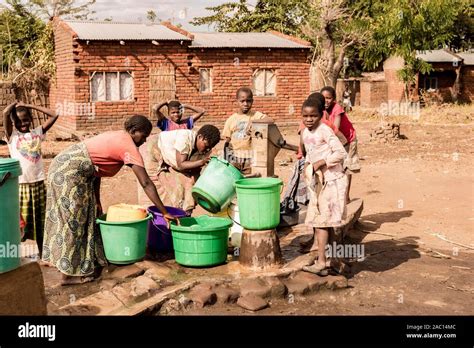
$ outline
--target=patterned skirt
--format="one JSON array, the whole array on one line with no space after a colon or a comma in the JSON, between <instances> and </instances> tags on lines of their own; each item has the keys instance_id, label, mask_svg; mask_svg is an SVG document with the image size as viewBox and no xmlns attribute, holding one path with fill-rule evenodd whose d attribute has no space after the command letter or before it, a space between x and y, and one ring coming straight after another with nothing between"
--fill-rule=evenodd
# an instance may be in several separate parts
<instances>
[{"instance_id":1,"label":"patterned skirt","mask_svg":"<svg viewBox=\"0 0 474 348\"><path fill-rule=\"evenodd\" d=\"M44 181L40 181L33 183L25 183L19 185L20 201L20 212L25 223L23 242L27 239L36 240L39 248L41 250L43 242L43 233L45 221L46 193L46 189Z\"/></svg>"},{"instance_id":2,"label":"patterned skirt","mask_svg":"<svg viewBox=\"0 0 474 348\"><path fill-rule=\"evenodd\" d=\"M52 263L64 274L74 276L85 276L93 274L96 267L106 265L101 235L96 222L96 200L94 192L94 167L92 163L85 144L81 143L72 146L57 155L52 162L48 173L47 190L46 218L42 260Z\"/></svg>"}]
</instances>

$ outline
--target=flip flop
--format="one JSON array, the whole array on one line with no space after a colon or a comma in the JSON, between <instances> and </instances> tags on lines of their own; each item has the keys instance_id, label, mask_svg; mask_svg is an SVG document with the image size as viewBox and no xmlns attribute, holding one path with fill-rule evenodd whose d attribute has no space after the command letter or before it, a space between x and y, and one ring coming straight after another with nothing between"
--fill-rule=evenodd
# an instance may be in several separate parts
<instances>
[{"instance_id":1,"label":"flip flop","mask_svg":"<svg viewBox=\"0 0 474 348\"><path fill-rule=\"evenodd\" d=\"M327 276L328 274L328 270L326 266L327 265L322 265L316 262L312 265L303 267L303 271L304 271L315 274L321 276Z\"/></svg>"}]
</instances>

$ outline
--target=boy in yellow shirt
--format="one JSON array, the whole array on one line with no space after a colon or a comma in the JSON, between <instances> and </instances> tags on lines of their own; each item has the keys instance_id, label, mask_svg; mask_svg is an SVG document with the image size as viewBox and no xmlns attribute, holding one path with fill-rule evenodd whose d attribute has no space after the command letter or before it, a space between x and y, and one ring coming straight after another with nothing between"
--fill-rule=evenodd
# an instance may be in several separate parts
<instances>
[{"instance_id":1,"label":"boy in yellow shirt","mask_svg":"<svg viewBox=\"0 0 474 348\"><path fill-rule=\"evenodd\" d=\"M226 121L222 135L225 140L224 151L225 158L240 171L244 174L251 174L252 155L251 136L250 137L252 121L262 119L268 116L258 111L251 111L253 100L253 93L251 89L246 87L242 87L237 90L236 97L240 111L230 116Z\"/></svg>"}]
</instances>

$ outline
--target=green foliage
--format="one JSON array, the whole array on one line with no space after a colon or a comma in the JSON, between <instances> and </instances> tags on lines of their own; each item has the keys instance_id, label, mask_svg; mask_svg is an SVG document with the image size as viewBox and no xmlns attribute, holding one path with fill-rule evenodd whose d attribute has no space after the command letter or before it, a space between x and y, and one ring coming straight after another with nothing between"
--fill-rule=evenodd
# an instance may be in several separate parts
<instances>
[{"instance_id":1,"label":"green foliage","mask_svg":"<svg viewBox=\"0 0 474 348\"><path fill-rule=\"evenodd\" d=\"M97 0L76 1L78 0L28 0L30 7L39 14L42 18L47 19L51 19L54 17L61 17L75 19L87 19L87 17L95 12L90 10L90 6L94 4Z\"/></svg>"},{"instance_id":2,"label":"green foliage","mask_svg":"<svg viewBox=\"0 0 474 348\"><path fill-rule=\"evenodd\" d=\"M303 36L302 31L302 25L308 12L308 2L305 0L300 1L296 0L259 0L254 7L246 0L241 0L238 2L229 2L213 7L205 8L215 13L209 16L194 18L191 24L196 25L207 25L217 31L222 32L246 32L255 31L264 32L270 30L276 30L289 35Z\"/></svg>"},{"instance_id":3,"label":"green foliage","mask_svg":"<svg viewBox=\"0 0 474 348\"><path fill-rule=\"evenodd\" d=\"M159 20L156 13L152 10L148 10L147 13L147 20L152 23L154 23L158 20L159 22Z\"/></svg>"}]
</instances>

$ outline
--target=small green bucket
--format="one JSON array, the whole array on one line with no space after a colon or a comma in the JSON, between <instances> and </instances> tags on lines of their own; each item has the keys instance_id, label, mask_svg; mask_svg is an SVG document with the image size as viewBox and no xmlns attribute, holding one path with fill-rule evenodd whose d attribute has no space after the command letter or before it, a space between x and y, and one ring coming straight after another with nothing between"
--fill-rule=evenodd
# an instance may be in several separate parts
<instances>
[{"instance_id":1,"label":"small green bucket","mask_svg":"<svg viewBox=\"0 0 474 348\"><path fill-rule=\"evenodd\" d=\"M229 229L233 223L230 219L226 218L212 217L205 215L196 217L181 218L179 226L172 222L171 227L176 263L186 266L193 266L197 267L210 266L221 264L225 262L227 257L227 252Z\"/></svg>"},{"instance_id":2,"label":"small green bucket","mask_svg":"<svg viewBox=\"0 0 474 348\"><path fill-rule=\"evenodd\" d=\"M153 217L149 213L145 219L126 222L114 222L106 221L106 213L95 221L99 224L106 258L110 263L117 264L130 264L141 260L145 257L147 242L147 231L148 221Z\"/></svg>"},{"instance_id":3,"label":"small green bucket","mask_svg":"<svg viewBox=\"0 0 474 348\"><path fill-rule=\"evenodd\" d=\"M276 228L279 224L280 220L280 194L283 183L280 179L274 178L250 178L236 181L235 186L236 186L240 223L245 229L252 230L264 230Z\"/></svg>"}]
</instances>

